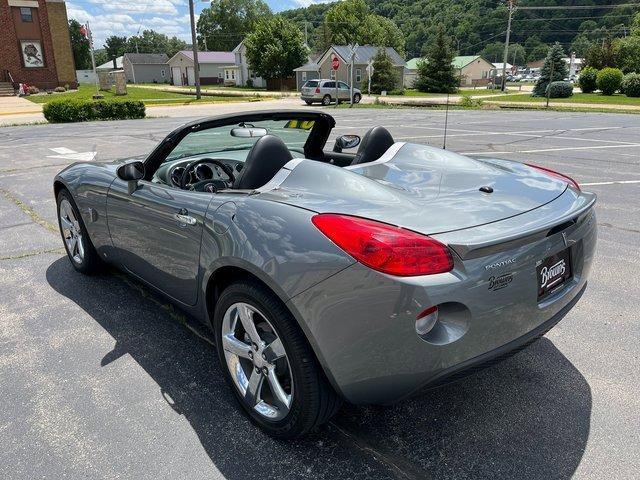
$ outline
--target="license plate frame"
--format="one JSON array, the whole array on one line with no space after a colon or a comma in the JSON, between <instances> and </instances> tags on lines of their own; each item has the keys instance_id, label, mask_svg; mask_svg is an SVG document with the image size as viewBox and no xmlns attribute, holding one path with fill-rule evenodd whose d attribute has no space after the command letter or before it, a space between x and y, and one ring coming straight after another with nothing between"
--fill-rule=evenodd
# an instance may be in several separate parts
<instances>
[{"instance_id":1,"label":"license plate frame","mask_svg":"<svg viewBox=\"0 0 640 480\"><path fill-rule=\"evenodd\" d=\"M543 259L536 267L538 295L538 301L544 300L564 287L573 275L571 261L571 252L569 247Z\"/></svg>"}]
</instances>

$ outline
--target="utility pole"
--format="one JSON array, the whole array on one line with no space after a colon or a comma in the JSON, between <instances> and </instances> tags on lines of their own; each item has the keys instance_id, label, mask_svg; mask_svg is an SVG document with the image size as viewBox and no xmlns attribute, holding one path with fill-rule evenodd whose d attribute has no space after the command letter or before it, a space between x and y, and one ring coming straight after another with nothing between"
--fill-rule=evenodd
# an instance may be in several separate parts
<instances>
[{"instance_id":1,"label":"utility pole","mask_svg":"<svg viewBox=\"0 0 640 480\"><path fill-rule=\"evenodd\" d=\"M508 22L505 42L505 46L503 58L502 76L501 87L501 91L505 92L506 82L506 65L508 58L508 52L512 19L513 12L515 11L515 5L514 0L508 0L509 5L508 10L509 13L508 18Z\"/></svg>"},{"instance_id":2,"label":"utility pole","mask_svg":"<svg viewBox=\"0 0 640 480\"><path fill-rule=\"evenodd\" d=\"M189 7L191 28L192 46L194 65L194 72L196 92L196 99L201 99L200 81L200 77L198 57L198 49L196 35L196 29L194 11L194 4L193 0L189 0Z\"/></svg>"}]
</instances>

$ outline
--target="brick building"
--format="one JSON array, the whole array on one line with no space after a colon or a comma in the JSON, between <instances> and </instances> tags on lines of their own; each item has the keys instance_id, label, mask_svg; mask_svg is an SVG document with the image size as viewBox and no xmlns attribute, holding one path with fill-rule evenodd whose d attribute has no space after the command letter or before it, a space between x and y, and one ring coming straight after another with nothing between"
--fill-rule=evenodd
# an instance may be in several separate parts
<instances>
[{"instance_id":1,"label":"brick building","mask_svg":"<svg viewBox=\"0 0 640 480\"><path fill-rule=\"evenodd\" d=\"M0 82L28 83L42 89L49 89L66 85L75 88L77 83L69 32L65 0L0 0Z\"/></svg>"}]
</instances>

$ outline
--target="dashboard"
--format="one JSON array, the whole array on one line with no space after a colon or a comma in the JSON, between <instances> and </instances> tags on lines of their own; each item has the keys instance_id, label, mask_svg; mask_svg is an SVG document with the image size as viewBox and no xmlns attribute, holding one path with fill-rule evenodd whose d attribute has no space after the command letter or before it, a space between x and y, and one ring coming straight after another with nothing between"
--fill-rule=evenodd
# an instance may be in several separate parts
<instances>
[{"instance_id":1,"label":"dashboard","mask_svg":"<svg viewBox=\"0 0 640 480\"><path fill-rule=\"evenodd\" d=\"M231 169L236 177L241 172L249 150L234 150L181 158L165 162L159 167L152 178L152 182L165 184L179 188L182 176L187 166L192 162L201 158L211 158L221 162ZM221 180L227 182L230 180L226 173L217 165L205 162L198 165L190 174L190 178L188 183L194 183L206 180ZM292 158L304 158L304 154L291 150Z\"/></svg>"}]
</instances>

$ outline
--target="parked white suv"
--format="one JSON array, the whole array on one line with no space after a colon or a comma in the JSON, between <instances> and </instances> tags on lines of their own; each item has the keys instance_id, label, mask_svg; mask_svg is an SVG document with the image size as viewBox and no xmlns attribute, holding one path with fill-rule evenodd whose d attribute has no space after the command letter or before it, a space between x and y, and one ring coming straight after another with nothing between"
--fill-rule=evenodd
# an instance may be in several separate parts
<instances>
[{"instance_id":1,"label":"parked white suv","mask_svg":"<svg viewBox=\"0 0 640 480\"><path fill-rule=\"evenodd\" d=\"M315 102L319 102L326 106L336 101L336 81L328 79L317 79L313 80L308 80L303 86L301 90L301 99L309 105ZM339 102L348 102L350 98L350 87L345 82L337 81L337 98ZM357 88L353 88L353 103L359 103L362 97L361 91Z\"/></svg>"}]
</instances>

